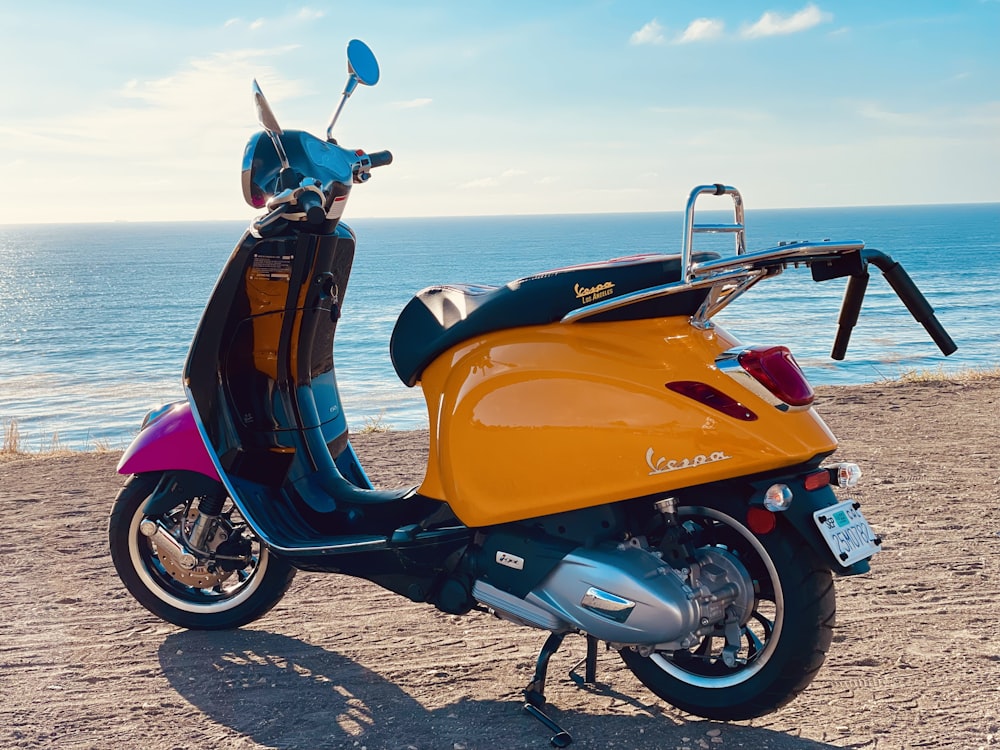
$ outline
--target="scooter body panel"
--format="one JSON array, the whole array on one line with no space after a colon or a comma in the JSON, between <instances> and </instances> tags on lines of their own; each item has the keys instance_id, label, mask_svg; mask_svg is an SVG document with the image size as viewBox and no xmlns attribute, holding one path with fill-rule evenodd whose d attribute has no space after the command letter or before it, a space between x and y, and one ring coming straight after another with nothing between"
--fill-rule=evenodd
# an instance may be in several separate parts
<instances>
[{"instance_id":1,"label":"scooter body panel","mask_svg":"<svg viewBox=\"0 0 1000 750\"><path fill-rule=\"evenodd\" d=\"M142 429L125 451L117 467L118 473L127 475L158 471L175 470L193 471L219 481L219 475L200 435L190 405L186 402L177 402Z\"/></svg>"},{"instance_id":2,"label":"scooter body panel","mask_svg":"<svg viewBox=\"0 0 1000 750\"><path fill-rule=\"evenodd\" d=\"M476 527L516 521L768 471L802 463L833 451L838 444L829 429L812 409L782 411L737 384L714 365L716 357L739 343L721 328L697 329L682 317L588 324L557 324L506 330L463 343L442 355L424 371L422 385L428 404L431 436L428 469L420 494L446 501L465 525ZM753 421L740 420L666 388L671 381L702 381L740 402L757 416Z\"/></svg>"}]
</instances>

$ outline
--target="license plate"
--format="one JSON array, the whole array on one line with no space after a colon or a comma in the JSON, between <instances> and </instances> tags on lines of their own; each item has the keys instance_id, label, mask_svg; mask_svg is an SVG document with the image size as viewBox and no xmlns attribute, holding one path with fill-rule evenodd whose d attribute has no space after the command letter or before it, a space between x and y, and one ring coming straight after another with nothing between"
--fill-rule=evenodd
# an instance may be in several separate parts
<instances>
[{"instance_id":1,"label":"license plate","mask_svg":"<svg viewBox=\"0 0 1000 750\"><path fill-rule=\"evenodd\" d=\"M847 567L861 560L866 559L880 551L881 540L875 535L856 502L848 500L815 512L813 516L822 536L836 558L842 566Z\"/></svg>"}]
</instances>

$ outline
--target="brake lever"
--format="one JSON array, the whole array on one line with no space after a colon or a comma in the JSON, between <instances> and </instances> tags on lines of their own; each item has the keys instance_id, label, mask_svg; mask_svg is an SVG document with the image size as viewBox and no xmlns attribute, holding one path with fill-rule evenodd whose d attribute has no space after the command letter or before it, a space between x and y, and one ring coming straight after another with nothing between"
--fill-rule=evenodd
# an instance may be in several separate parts
<instances>
[{"instance_id":1,"label":"brake lever","mask_svg":"<svg viewBox=\"0 0 1000 750\"><path fill-rule=\"evenodd\" d=\"M281 190L270 198L266 205L270 212L255 220L251 226L251 234L257 238L263 237L261 233L280 219L291 221L302 221L312 224L320 223L325 216L323 206L325 199L321 182L313 178L304 178L298 187Z\"/></svg>"},{"instance_id":2,"label":"brake lever","mask_svg":"<svg viewBox=\"0 0 1000 750\"><path fill-rule=\"evenodd\" d=\"M289 203L282 203L266 214L253 220L250 227L250 232L252 236L258 239L262 238L266 230L282 218L289 207Z\"/></svg>"}]
</instances>

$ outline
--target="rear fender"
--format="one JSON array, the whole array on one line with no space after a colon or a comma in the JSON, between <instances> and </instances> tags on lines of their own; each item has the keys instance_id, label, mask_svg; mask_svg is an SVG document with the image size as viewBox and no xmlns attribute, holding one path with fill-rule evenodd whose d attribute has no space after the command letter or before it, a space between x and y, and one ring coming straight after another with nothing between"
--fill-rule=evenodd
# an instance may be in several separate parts
<instances>
[{"instance_id":1,"label":"rear fender","mask_svg":"<svg viewBox=\"0 0 1000 750\"><path fill-rule=\"evenodd\" d=\"M787 485L791 490L794 498L788 509L777 514L780 518L784 518L810 545L822 560L826 561L835 575L850 576L869 572L870 568L868 560L862 560L846 568L840 564L824 541L813 519L814 512L837 504L841 499L836 496L832 488L828 486L813 490L805 489L802 477L786 477L753 483L754 492L750 505L757 507L764 507L764 495L768 487L778 481Z\"/></svg>"},{"instance_id":2,"label":"rear fender","mask_svg":"<svg viewBox=\"0 0 1000 750\"><path fill-rule=\"evenodd\" d=\"M202 439L189 404L185 402L178 402L170 405L148 421L125 451L116 469L121 474L136 474L152 472L177 471L191 472L203 475L217 482L222 482L211 456Z\"/></svg>"}]
</instances>

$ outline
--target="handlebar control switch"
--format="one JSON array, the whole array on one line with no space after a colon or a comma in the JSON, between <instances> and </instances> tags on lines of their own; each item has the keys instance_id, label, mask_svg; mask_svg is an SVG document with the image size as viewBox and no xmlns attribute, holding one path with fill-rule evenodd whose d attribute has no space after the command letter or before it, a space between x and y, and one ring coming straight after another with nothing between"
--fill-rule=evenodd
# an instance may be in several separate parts
<instances>
[{"instance_id":1,"label":"handlebar control switch","mask_svg":"<svg viewBox=\"0 0 1000 750\"><path fill-rule=\"evenodd\" d=\"M354 165L352 170L353 176L353 182L358 184L366 182L371 177L370 172L372 165L371 160L367 153L360 149L357 149L354 154L358 157L358 161Z\"/></svg>"}]
</instances>

